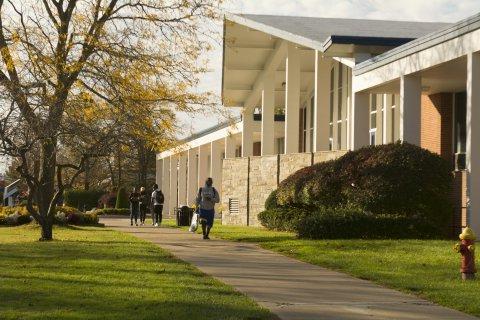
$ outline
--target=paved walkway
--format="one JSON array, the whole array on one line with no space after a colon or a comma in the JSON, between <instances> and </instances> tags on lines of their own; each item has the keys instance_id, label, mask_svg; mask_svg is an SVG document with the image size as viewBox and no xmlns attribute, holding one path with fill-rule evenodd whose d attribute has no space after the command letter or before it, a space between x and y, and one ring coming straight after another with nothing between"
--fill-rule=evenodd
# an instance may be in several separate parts
<instances>
[{"instance_id":1,"label":"paved walkway","mask_svg":"<svg viewBox=\"0 0 480 320\"><path fill-rule=\"evenodd\" d=\"M261 305L269 309L282 319L303 320L333 319L337 320L390 319L459 319L478 319L464 314L394 290L387 289L366 281L320 267L301 262L261 248L253 244L216 240L205 241L198 235L171 228L154 228L150 226L131 228L125 218L104 218L101 222L112 228L130 233L140 238L148 240L168 250L181 259L194 265L204 272L232 286L251 297Z\"/></svg>"}]
</instances>

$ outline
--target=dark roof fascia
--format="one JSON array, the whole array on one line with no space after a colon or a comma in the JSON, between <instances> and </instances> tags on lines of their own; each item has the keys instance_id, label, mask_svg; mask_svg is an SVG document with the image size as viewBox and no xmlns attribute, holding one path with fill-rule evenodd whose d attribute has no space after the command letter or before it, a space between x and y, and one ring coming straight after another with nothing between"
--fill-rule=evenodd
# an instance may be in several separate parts
<instances>
[{"instance_id":1,"label":"dark roof fascia","mask_svg":"<svg viewBox=\"0 0 480 320\"><path fill-rule=\"evenodd\" d=\"M434 46L461 36L473 31L480 29L480 13L463 20L453 25L414 40L363 62L359 64L354 68L353 73L355 75L360 75L378 68L405 57L432 47Z\"/></svg>"}]
</instances>

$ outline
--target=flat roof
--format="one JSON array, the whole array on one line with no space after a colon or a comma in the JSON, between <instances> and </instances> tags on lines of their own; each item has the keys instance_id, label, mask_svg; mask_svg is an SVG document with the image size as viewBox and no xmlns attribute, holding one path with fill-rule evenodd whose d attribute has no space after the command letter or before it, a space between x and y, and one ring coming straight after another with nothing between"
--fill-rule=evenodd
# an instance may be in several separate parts
<instances>
[{"instance_id":1,"label":"flat roof","mask_svg":"<svg viewBox=\"0 0 480 320\"><path fill-rule=\"evenodd\" d=\"M374 57L359 64L354 68L353 73L355 75L360 75L410 55L416 53L460 36L478 29L480 29L480 13L443 28L437 31L424 36Z\"/></svg>"}]
</instances>

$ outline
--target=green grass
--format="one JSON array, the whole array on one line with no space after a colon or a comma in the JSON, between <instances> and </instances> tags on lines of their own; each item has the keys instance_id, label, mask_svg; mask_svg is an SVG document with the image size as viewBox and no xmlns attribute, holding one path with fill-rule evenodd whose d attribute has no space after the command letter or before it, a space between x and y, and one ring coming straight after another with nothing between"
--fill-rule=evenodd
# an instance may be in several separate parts
<instances>
[{"instance_id":1,"label":"green grass","mask_svg":"<svg viewBox=\"0 0 480 320\"><path fill-rule=\"evenodd\" d=\"M373 281L382 285L422 297L442 305L475 315L480 317L480 280L465 282L460 279L460 255L452 250L455 241L425 240L305 240L297 239L293 233L270 231L262 228L230 226L223 226L218 221L212 230L212 236L229 240L258 243L260 246L306 262L351 274L356 277Z\"/></svg>"},{"instance_id":2,"label":"green grass","mask_svg":"<svg viewBox=\"0 0 480 320\"><path fill-rule=\"evenodd\" d=\"M14 228L0 228L0 319L167 319L171 320L188 319L270 319L275 318L266 310L261 308L250 299L227 286L202 273L192 266L173 257L169 253L150 243L138 239L130 235L98 227L66 228L56 227L54 231L55 241L49 242L38 242L39 232L37 227L30 225Z\"/></svg>"}]
</instances>

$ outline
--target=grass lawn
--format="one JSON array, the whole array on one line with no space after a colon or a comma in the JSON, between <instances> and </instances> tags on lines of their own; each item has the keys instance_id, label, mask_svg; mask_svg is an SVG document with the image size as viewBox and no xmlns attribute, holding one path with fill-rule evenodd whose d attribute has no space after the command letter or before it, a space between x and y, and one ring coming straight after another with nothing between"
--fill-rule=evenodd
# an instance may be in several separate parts
<instances>
[{"instance_id":1,"label":"grass lawn","mask_svg":"<svg viewBox=\"0 0 480 320\"><path fill-rule=\"evenodd\" d=\"M204 274L192 266L173 257L167 252L152 244L123 233L98 227L66 228L57 227L54 231L55 242L38 242L39 232L38 227L29 225L15 228L0 227L0 319L167 319L172 320L189 319L274 319L271 314L240 293Z\"/></svg>"},{"instance_id":2,"label":"grass lawn","mask_svg":"<svg viewBox=\"0 0 480 320\"><path fill-rule=\"evenodd\" d=\"M363 279L368 279L385 286L398 289L405 292L412 293L442 305L475 315L480 317L480 279L470 282L463 282L460 278L460 255L453 251L454 241L420 240L298 240L294 234L285 232L275 232L253 227L222 226L218 221L212 231L212 236L230 240L252 242L257 243L262 247L314 264L341 271Z\"/></svg>"}]
</instances>

